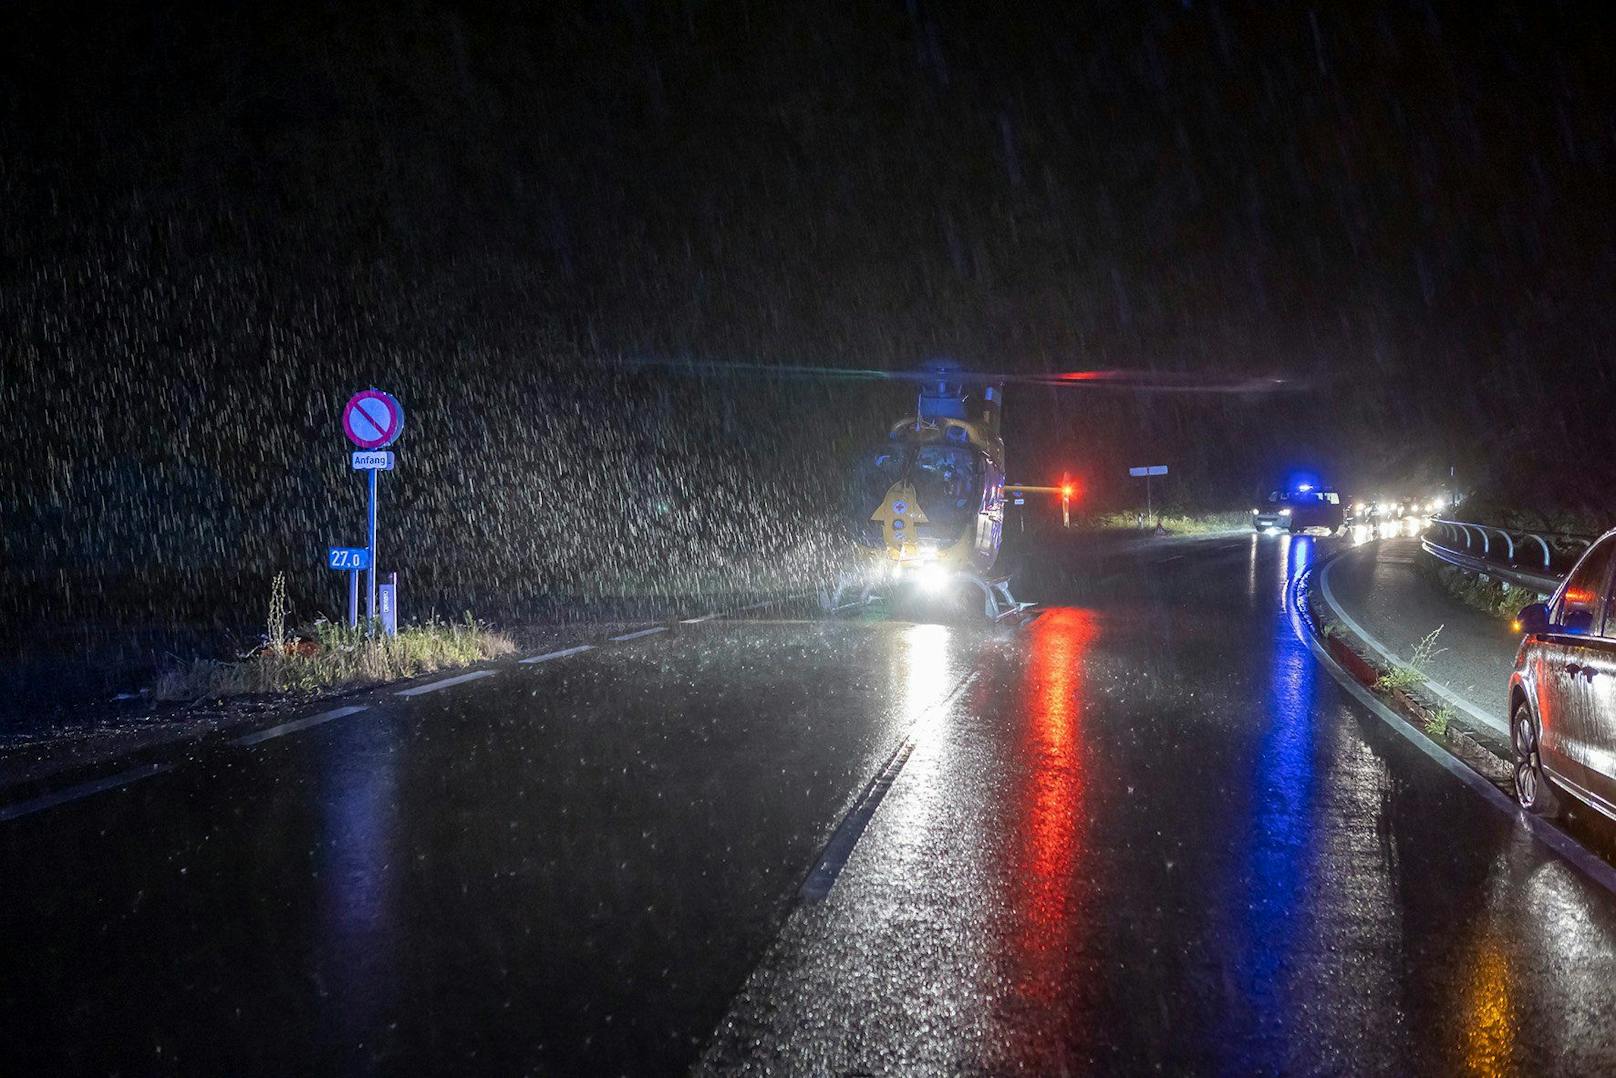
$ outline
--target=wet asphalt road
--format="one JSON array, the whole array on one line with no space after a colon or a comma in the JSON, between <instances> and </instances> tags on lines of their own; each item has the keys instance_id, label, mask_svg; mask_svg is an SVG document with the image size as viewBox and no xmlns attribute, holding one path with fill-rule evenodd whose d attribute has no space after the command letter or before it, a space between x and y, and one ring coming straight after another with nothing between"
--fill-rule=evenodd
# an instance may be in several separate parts
<instances>
[{"instance_id":1,"label":"wet asphalt road","mask_svg":"<svg viewBox=\"0 0 1616 1078\"><path fill-rule=\"evenodd\" d=\"M782 1073L1457 1072L1591 1073L1616 1067L1616 902L1350 700L1297 642L1283 604L1285 581L1331 542L1244 537L1135 546L1038 562L1026 588L1063 602L1023 629L889 623L707 622L403 700L244 749L224 747L130 787L0 825L2 1073L663 1073L698 1068ZM850 806L902 745L911 750L824 901L798 902L795 893Z\"/></svg>"}]
</instances>

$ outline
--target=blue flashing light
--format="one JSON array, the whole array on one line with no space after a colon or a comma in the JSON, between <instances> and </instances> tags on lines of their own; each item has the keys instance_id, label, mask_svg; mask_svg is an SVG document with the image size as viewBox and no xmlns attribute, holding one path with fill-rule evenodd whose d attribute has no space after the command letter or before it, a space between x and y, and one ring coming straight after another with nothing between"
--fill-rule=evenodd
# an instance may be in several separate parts
<instances>
[{"instance_id":1,"label":"blue flashing light","mask_svg":"<svg viewBox=\"0 0 1616 1078\"><path fill-rule=\"evenodd\" d=\"M1302 493L1307 493L1319 488L1322 484L1319 476L1313 473L1299 471L1291 474L1287 482L1287 488L1293 492Z\"/></svg>"}]
</instances>

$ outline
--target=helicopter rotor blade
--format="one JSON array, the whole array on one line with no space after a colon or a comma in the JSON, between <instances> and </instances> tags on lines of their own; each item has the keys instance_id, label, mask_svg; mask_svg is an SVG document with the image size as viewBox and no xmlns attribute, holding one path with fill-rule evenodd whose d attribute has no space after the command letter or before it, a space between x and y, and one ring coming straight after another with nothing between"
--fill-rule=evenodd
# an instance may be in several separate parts
<instances>
[{"instance_id":1,"label":"helicopter rotor blade","mask_svg":"<svg viewBox=\"0 0 1616 1078\"><path fill-rule=\"evenodd\" d=\"M1006 383L1042 385L1062 388L1115 389L1142 392L1209 393L1248 394L1301 388L1295 381L1278 377L1214 376L1185 372L1107 369L1018 374L1007 372L990 376Z\"/></svg>"},{"instance_id":2,"label":"helicopter rotor blade","mask_svg":"<svg viewBox=\"0 0 1616 1078\"><path fill-rule=\"evenodd\" d=\"M621 365L636 370L654 369L688 377L756 376L789 379L815 379L857 381L882 381L905 380L912 373L875 368L854 368L750 362L726 362L699 360L644 358L631 358L621 361Z\"/></svg>"},{"instance_id":3,"label":"helicopter rotor blade","mask_svg":"<svg viewBox=\"0 0 1616 1078\"><path fill-rule=\"evenodd\" d=\"M813 379L837 381L874 381L987 385L1010 384L1040 385L1059 388L1106 389L1146 392L1251 394L1304 388L1294 380L1275 377L1212 376L1186 372L1112 369L1039 372L978 371L941 364L913 369L855 368L812 365L650 358L632 358L621 361L622 365L639 371L652 369L689 377L717 377L748 376L783 379Z\"/></svg>"}]
</instances>

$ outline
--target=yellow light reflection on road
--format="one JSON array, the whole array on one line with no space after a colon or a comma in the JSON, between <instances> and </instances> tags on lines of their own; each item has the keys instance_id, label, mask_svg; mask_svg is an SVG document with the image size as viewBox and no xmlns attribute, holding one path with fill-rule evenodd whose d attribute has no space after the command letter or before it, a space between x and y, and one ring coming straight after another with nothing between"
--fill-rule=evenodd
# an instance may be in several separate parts
<instances>
[{"instance_id":1,"label":"yellow light reflection on road","mask_svg":"<svg viewBox=\"0 0 1616 1078\"><path fill-rule=\"evenodd\" d=\"M915 624L904 631L902 649L904 706L905 713L915 717L917 724L915 732L921 735L937 718L935 705L950 688L949 669L951 630L946 626L934 624Z\"/></svg>"},{"instance_id":2,"label":"yellow light reflection on road","mask_svg":"<svg viewBox=\"0 0 1616 1078\"><path fill-rule=\"evenodd\" d=\"M1485 931L1478 943L1474 962L1466 985L1464 1011L1460 1021L1464 1039L1463 1052L1465 1071L1477 1075L1500 1075L1513 1072L1512 1059L1517 1030L1517 1018L1512 998L1509 961L1499 948L1496 936Z\"/></svg>"}]
</instances>

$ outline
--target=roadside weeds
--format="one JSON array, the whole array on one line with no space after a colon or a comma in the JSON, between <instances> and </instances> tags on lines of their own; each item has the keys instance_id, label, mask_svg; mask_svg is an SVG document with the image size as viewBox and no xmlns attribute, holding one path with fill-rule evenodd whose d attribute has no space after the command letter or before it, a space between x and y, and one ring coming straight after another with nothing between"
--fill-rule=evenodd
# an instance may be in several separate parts
<instances>
[{"instance_id":1,"label":"roadside weeds","mask_svg":"<svg viewBox=\"0 0 1616 1078\"><path fill-rule=\"evenodd\" d=\"M510 636L468 619L460 623L433 622L400 628L396 636L367 636L362 628L354 629L324 623L312 627L307 640L291 641L273 636L262 649L238 661L195 659L174 665L161 673L153 692L158 701L196 701L248 695L314 692L372 686L510 656L518 649Z\"/></svg>"}]
</instances>

